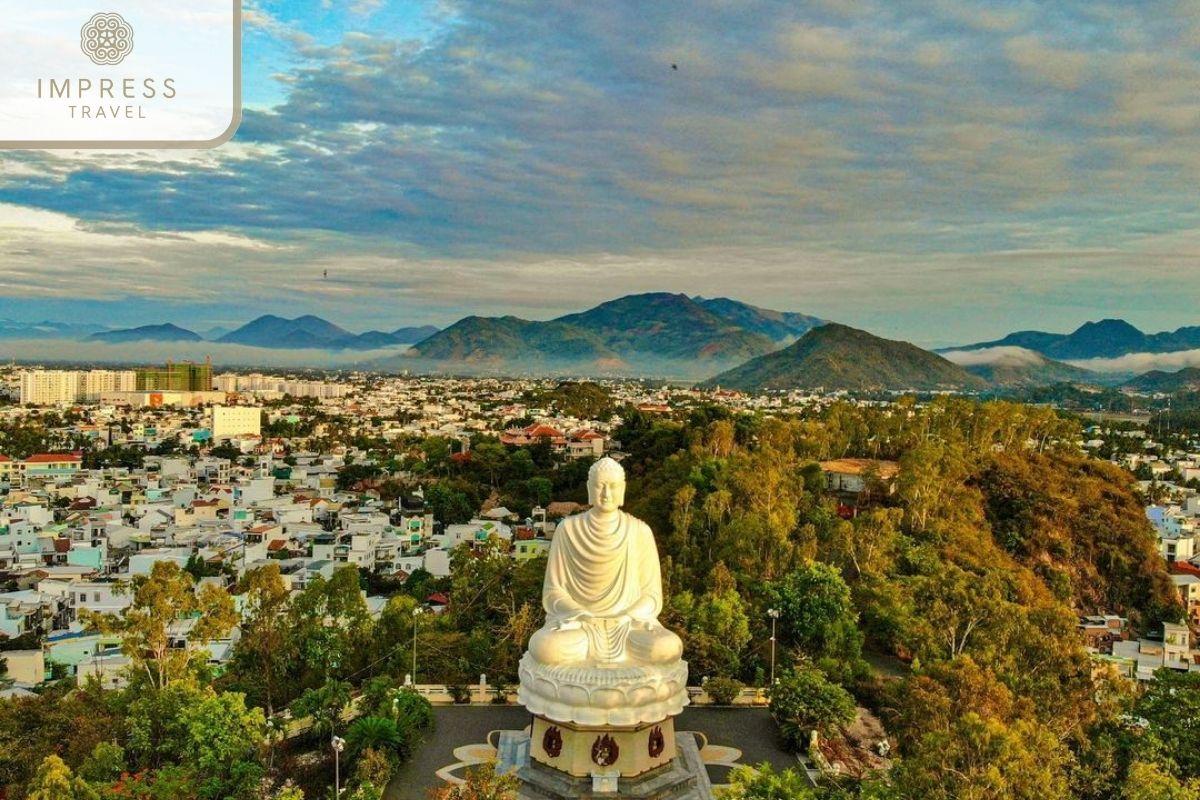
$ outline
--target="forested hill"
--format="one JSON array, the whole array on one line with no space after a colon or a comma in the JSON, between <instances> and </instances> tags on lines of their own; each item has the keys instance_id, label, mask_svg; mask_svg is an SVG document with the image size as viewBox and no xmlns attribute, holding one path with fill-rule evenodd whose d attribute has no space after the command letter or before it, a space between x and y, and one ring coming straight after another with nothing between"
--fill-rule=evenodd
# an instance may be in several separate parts
<instances>
[{"instance_id":1,"label":"forested hill","mask_svg":"<svg viewBox=\"0 0 1200 800\"><path fill-rule=\"evenodd\" d=\"M1047 410L1013 404L943 400L925 408L862 409L838 404L815 418L755 421L696 411L690 421L672 423L632 417L620 435L630 451L630 511L649 520L659 534L669 595L667 619L684 637L689 663L711 675L727 669L748 678L764 651L747 643L768 641L766 608L782 608L779 639L788 664L811 664L881 714L901 752L891 783L872 798L1120 798L1129 773L1143 771L1153 737L1121 740L1120 753L1109 752L1128 704L1102 702L1076 628L1078 614L1107 612L1127 615L1138 633L1153 633L1182 613L1129 473L1074 453L1075 428ZM896 460L900 471L891 494L879 483L870 498L859 495L853 520L838 516L817 461L853 456ZM912 669L906 679L881 683L861 657L866 650L896 658ZM707 620L728 619L730 604L748 615L750 635L743 650L729 654L736 630ZM979 793L976 789L998 778L1006 789ZM1001 763L985 755L998 749L1006 754ZM713 585L732 587L722 596Z\"/></svg>"},{"instance_id":2,"label":"forested hill","mask_svg":"<svg viewBox=\"0 0 1200 800\"><path fill-rule=\"evenodd\" d=\"M703 385L757 392L769 390L812 389L859 391L875 391L892 389L937 390L983 389L988 385L986 381L943 358L909 343L884 339L848 326L831 323L811 330L790 346L755 358L705 381Z\"/></svg>"}]
</instances>

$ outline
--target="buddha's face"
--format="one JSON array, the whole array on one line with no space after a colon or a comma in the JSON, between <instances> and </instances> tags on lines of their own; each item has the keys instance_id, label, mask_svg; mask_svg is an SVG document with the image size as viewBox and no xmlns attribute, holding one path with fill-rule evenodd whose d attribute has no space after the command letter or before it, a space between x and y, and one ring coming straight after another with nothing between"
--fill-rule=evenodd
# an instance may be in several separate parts
<instances>
[{"instance_id":1,"label":"buddha's face","mask_svg":"<svg viewBox=\"0 0 1200 800\"><path fill-rule=\"evenodd\" d=\"M620 509L624 502L625 484L624 478L611 473L607 474L601 473L589 482L589 499L592 506L603 512L610 513Z\"/></svg>"}]
</instances>

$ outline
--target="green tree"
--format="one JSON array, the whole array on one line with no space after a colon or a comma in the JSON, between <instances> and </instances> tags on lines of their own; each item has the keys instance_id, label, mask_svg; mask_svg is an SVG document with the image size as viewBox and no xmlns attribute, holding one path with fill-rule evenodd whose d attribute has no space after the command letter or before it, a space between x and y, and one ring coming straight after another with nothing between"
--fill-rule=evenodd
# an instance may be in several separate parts
<instances>
[{"instance_id":1,"label":"green tree","mask_svg":"<svg viewBox=\"0 0 1200 800\"><path fill-rule=\"evenodd\" d=\"M954 722L948 732L929 732L895 770L896 785L902 797L919 797L928 800L1065 800L1069 797L1066 770L1071 757L1063 742L1043 726L1030 720L1019 720L1010 726L998 720L987 720L970 711Z\"/></svg>"},{"instance_id":2,"label":"green tree","mask_svg":"<svg viewBox=\"0 0 1200 800\"><path fill-rule=\"evenodd\" d=\"M91 628L107 633L118 633L122 638L122 652L130 658L134 667L144 673L154 687L160 688L187 675L195 665L208 659L204 644L226 637L238 620L232 599L226 591L212 584L206 584L196 591L191 576L172 561L157 561L149 575L138 575L132 579L132 601L120 617L113 615L88 614L85 618ZM171 626L185 617L196 617L189 631L185 648L172 647Z\"/></svg>"},{"instance_id":3,"label":"green tree","mask_svg":"<svg viewBox=\"0 0 1200 800\"><path fill-rule=\"evenodd\" d=\"M59 756L51 754L44 758L28 788L27 800L98 800L99 794L81 778L76 776Z\"/></svg>"},{"instance_id":4,"label":"green tree","mask_svg":"<svg viewBox=\"0 0 1200 800\"><path fill-rule=\"evenodd\" d=\"M741 765L734 767L729 776L730 787L721 796L726 800L817 800L818 795L802 771L790 768L777 772L767 762L756 766Z\"/></svg>"},{"instance_id":5,"label":"green tree","mask_svg":"<svg viewBox=\"0 0 1200 800\"><path fill-rule=\"evenodd\" d=\"M316 740L326 740L340 727L342 715L351 702L352 690L350 684L339 681L331 681L318 688L306 690L300 697L291 704L290 711L295 719L311 718L312 722L310 737Z\"/></svg>"},{"instance_id":6,"label":"green tree","mask_svg":"<svg viewBox=\"0 0 1200 800\"><path fill-rule=\"evenodd\" d=\"M245 689L249 699L263 704L269 717L274 714L275 703L286 696L285 682L289 671L289 661L296 657L294 637L289 635L291 629L285 614L291 593L283 580L277 563L271 563L247 571L239 581L237 589L242 599L241 635L233 650L233 674L239 687Z\"/></svg>"},{"instance_id":7,"label":"green tree","mask_svg":"<svg viewBox=\"0 0 1200 800\"><path fill-rule=\"evenodd\" d=\"M770 691L770 712L780 727L785 740L792 749L800 751L807 747L807 734L814 729L826 736L841 731L854 720L856 709L853 698L845 689L829 680L821 671L808 667L782 673Z\"/></svg>"},{"instance_id":8,"label":"green tree","mask_svg":"<svg viewBox=\"0 0 1200 800\"><path fill-rule=\"evenodd\" d=\"M107 786L116 781L127 768L124 748L114 742L99 742L80 766L78 772L79 776L90 784Z\"/></svg>"},{"instance_id":9,"label":"green tree","mask_svg":"<svg viewBox=\"0 0 1200 800\"><path fill-rule=\"evenodd\" d=\"M1140 761L1136 761L1130 765L1126 779L1120 795L1121 800L1200 800L1200 783L1194 780L1183 782L1159 765Z\"/></svg>"},{"instance_id":10,"label":"green tree","mask_svg":"<svg viewBox=\"0 0 1200 800\"><path fill-rule=\"evenodd\" d=\"M768 601L779 610L778 639L784 646L795 647L808 656L838 671L855 671L861 668L862 635L857 626L857 615L848 586L834 567L820 562L811 562L796 569L780 580L765 587Z\"/></svg>"},{"instance_id":11,"label":"green tree","mask_svg":"<svg viewBox=\"0 0 1200 800\"><path fill-rule=\"evenodd\" d=\"M1179 671L1163 668L1158 670L1134 705L1132 716L1147 720L1148 726L1138 739L1134 749L1139 758L1149 762L1168 762L1174 765L1178 777L1187 780L1200 778L1200 748L1195 747L1195 731L1200 728L1200 673Z\"/></svg>"}]
</instances>

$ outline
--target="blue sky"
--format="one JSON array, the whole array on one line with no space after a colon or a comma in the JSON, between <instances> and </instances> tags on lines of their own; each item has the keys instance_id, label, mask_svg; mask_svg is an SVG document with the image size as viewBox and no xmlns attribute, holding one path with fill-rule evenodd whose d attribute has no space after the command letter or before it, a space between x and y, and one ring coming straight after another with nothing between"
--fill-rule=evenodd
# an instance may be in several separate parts
<instances>
[{"instance_id":1,"label":"blue sky","mask_svg":"<svg viewBox=\"0 0 1200 800\"><path fill-rule=\"evenodd\" d=\"M474 0L404 3L385 0L246 1L245 122L232 143L214 152L0 153L0 315L22 319L81 317L114 326L169 321L199 329L241 323L255 315L316 313L354 330L450 322L467 313L553 317L626 292L664 290L733 297L773 308L808 312L930 346L992 338L1023 327L1066 331L1089 319L1120 315L1149 331L1200 323L1200 222L1195 189L1200 171L1200 16L1185 2L812 2L574 3Z\"/></svg>"}]
</instances>

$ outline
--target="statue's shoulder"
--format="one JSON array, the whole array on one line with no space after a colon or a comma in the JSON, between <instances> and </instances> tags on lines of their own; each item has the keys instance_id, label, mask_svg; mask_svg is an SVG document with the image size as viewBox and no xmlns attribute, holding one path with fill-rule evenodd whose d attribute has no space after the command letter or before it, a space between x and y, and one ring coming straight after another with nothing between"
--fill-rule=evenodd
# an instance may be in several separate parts
<instances>
[{"instance_id":1,"label":"statue's shoulder","mask_svg":"<svg viewBox=\"0 0 1200 800\"><path fill-rule=\"evenodd\" d=\"M631 531L652 535L652 532L648 524L642 520L622 510L621 512L625 520L625 524Z\"/></svg>"}]
</instances>

